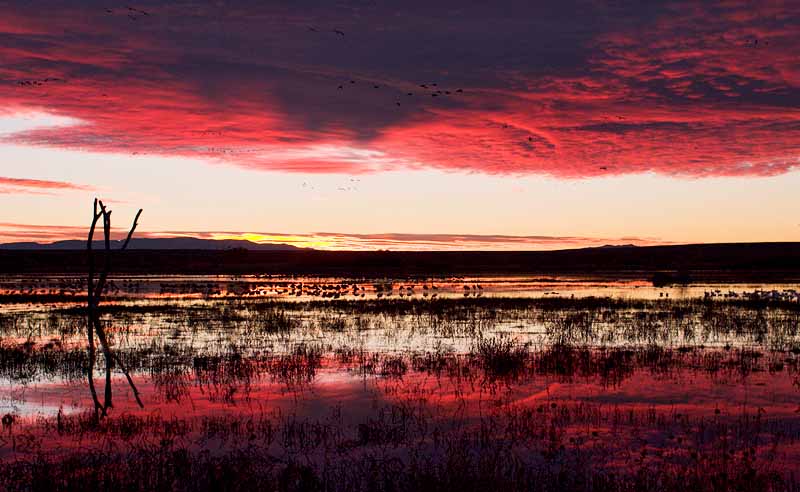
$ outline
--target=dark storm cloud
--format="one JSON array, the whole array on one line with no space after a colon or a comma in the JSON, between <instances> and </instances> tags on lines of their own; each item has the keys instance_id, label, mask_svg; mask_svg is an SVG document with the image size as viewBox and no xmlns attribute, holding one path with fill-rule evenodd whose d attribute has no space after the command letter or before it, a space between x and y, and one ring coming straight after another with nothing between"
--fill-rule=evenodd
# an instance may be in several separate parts
<instances>
[{"instance_id":1,"label":"dark storm cloud","mask_svg":"<svg viewBox=\"0 0 800 492\"><path fill-rule=\"evenodd\" d=\"M693 176L777 174L798 165L800 66L793 45L798 35L798 17L790 5L731 2L720 4L638 2L606 5L596 2L365 2L142 2L132 6L148 14L96 2L6 2L0 25L0 103L7 110L41 110L81 120L85 124L67 129L31 131L9 137L14 142L107 152L133 152L210 158L252 168L312 172L373 172L386 169L431 168L504 174L537 173L568 177L647 172Z\"/></svg>"}]
</instances>

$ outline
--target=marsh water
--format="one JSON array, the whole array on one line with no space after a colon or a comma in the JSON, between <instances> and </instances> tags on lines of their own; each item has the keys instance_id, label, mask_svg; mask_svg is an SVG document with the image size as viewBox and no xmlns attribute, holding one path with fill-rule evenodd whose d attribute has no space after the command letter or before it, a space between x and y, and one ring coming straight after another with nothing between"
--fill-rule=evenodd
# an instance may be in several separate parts
<instances>
[{"instance_id":1,"label":"marsh water","mask_svg":"<svg viewBox=\"0 0 800 492\"><path fill-rule=\"evenodd\" d=\"M800 289L799 285L705 284L659 288L642 279L615 280L580 277L446 277L403 279L362 279L258 276L230 277L181 276L177 277L118 277L109 283L101 313L115 351L128 368L143 397L144 408L138 408L122 373L114 371L114 406L104 420L93 420L87 382L85 290L79 277L4 277L0 281L0 414L13 417L0 436L1 482L12 489L36 475L80 478L88 466L102 484L125 484L132 480L146 488L175 484L177 473L196 477L190 489L209 486L204 467L253 476L277 489L379 490L493 487L592 490L638 488L661 489L792 489L800 471ZM103 378L104 364L98 355L94 377ZM143 479L139 466L160 471Z\"/></svg>"},{"instance_id":2,"label":"marsh water","mask_svg":"<svg viewBox=\"0 0 800 492\"><path fill-rule=\"evenodd\" d=\"M658 287L643 275L634 274L624 279L600 275L448 276L400 278L360 278L270 275L177 275L162 276L142 275L111 278L105 295L134 299L194 298L213 299L236 297L253 297L273 299L295 299L304 300L322 298L338 299L440 297L540 297L547 296L570 297L609 297L635 299L653 299L667 297L682 299L711 296L726 297L745 297L756 292L776 292L793 293L796 301L800 284L782 283L696 283ZM0 275L0 300L5 300L6 310L19 298L29 295L37 303L67 299L71 296L85 295L85 277L66 275Z\"/></svg>"}]
</instances>

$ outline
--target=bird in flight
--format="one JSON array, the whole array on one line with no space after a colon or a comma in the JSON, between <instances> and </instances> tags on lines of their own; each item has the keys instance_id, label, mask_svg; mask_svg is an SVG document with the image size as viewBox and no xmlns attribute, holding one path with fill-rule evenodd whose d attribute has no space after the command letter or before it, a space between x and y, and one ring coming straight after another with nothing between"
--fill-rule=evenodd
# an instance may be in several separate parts
<instances>
[{"instance_id":1,"label":"bird in flight","mask_svg":"<svg viewBox=\"0 0 800 492\"><path fill-rule=\"evenodd\" d=\"M128 6L126 6L126 7L130 13L131 12L138 14L141 14L147 16L151 15L147 12L143 10L135 8Z\"/></svg>"},{"instance_id":2,"label":"bird in flight","mask_svg":"<svg viewBox=\"0 0 800 492\"><path fill-rule=\"evenodd\" d=\"M335 30L331 31L338 35L343 37L346 34L342 31L337 29L333 29Z\"/></svg>"},{"instance_id":3,"label":"bird in flight","mask_svg":"<svg viewBox=\"0 0 800 492\"><path fill-rule=\"evenodd\" d=\"M48 77L43 79L25 80L21 80L17 81L17 85L24 86L34 86L38 87L51 82L66 82L62 79L58 78L52 78Z\"/></svg>"}]
</instances>

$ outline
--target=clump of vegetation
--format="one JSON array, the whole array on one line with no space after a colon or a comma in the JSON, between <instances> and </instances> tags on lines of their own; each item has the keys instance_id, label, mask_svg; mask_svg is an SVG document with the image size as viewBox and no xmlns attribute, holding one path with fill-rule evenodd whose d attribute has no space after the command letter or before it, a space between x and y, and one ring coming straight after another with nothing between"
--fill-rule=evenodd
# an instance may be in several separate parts
<instances>
[{"instance_id":1,"label":"clump of vegetation","mask_svg":"<svg viewBox=\"0 0 800 492\"><path fill-rule=\"evenodd\" d=\"M319 346L302 343L295 346L290 353L275 356L269 359L266 364L267 370L273 377L290 387L299 387L307 385L313 381L317 371L321 365L322 357L322 350Z\"/></svg>"},{"instance_id":2,"label":"clump of vegetation","mask_svg":"<svg viewBox=\"0 0 800 492\"><path fill-rule=\"evenodd\" d=\"M494 378L519 375L524 369L529 355L528 345L521 345L510 339L502 339L497 337L479 339L476 343L473 349L473 356L478 360L480 365L487 375Z\"/></svg>"},{"instance_id":3,"label":"clump of vegetation","mask_svg":"<svg viewBox=\"0 0 800 492\"><path fill-rule=\"evenodd\" d=\"M264 307L254 310L252 314L244 318L244 321L255 328L255 333L270 334L279 333L286 334L299 327L299 320L277 305L268 304Z\"/></svg>"}]
</instances>

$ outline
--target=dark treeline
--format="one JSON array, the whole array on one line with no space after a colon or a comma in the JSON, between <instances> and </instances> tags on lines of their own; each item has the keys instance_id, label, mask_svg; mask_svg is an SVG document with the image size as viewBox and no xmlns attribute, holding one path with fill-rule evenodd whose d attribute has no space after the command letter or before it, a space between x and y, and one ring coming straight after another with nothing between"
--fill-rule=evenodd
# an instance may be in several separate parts
<instances>
[{"instance_id":1,"label":"dark treeline","mask_svg":"<svg viewBox=\"0 0 800 492\"><path fill-rule=\"evenodd\" d=\"M537 252L397 252L381 251L369 252L300 250L296 251L257 251L238 249L221 251L201 250L131 250L113 260L117 274L274 274L320 275L370 277L424 277L437 276L483 274L589 274L652 279L658 272L658 282L671 283L705 280L774 281L795 281L800 279L800 242L684 245L641 247L609 247ZM34 274L39 273L81 273L87 270L86 251L0 251L0 273Z\"/></svg>"}]
</instances>

